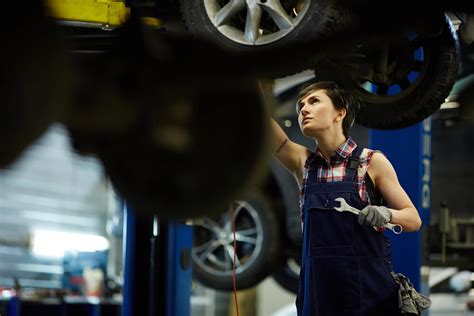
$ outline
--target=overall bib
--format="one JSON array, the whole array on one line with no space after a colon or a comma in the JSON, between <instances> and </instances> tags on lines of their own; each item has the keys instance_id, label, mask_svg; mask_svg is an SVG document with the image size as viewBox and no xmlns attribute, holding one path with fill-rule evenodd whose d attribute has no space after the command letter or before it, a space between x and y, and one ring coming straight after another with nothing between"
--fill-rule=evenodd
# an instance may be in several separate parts
<instances>
[{"instance_id":1,"label":"overall bib","mask_svg":"<svg viewBox=\"0 0 474 316\"><path fill-rule=\"evenodd\" d=\"M391 274L391 247L389 239L372 227L358 224L358 216L349 212L339 212L334 209L340 203L333 200L341 196L353 207L361 209L365 206L356 188L356 174L362 149L358 146L353 151L349 159L345 180L336 182L316 182L317 172L316 160L310 161L304 191L303 218L304 223L303 234L303 246L299 288L296 303L299 316L370 316L401 315L398 306L398 287Z\"/></svg>"}]
</instances>

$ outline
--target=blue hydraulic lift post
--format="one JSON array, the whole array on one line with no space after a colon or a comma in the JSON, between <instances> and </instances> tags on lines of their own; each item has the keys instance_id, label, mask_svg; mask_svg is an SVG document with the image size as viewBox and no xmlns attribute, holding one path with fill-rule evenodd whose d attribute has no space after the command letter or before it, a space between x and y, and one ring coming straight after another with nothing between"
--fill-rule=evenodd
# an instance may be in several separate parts
<instances>
[{"instance_id":1,"label":"blue hydraulic lift post","mask_svg":"<svg viewBox=\"0 0 474 316\"><path fill-rule=\"evenodd\" d=\"M8 316L20 316L20 300L18 296L14 296L12 297L11 297L8 303ZM16 294L19 295L19 293Z\"/></svg>"},{"instance_id":2,"label":"blue hydraulic lift post","mask_svg":"<svg viewBox=\"0 0 474 316\"><path fill-rule=\"evenodd\" d=\"M190 316L191 283L192 281L191 256L193 233L193 226L173 222L168 224L168 231L167 266L167 273L166 304L166 315L171 316L175 315L180 316Z\"/></svg>"},{"instance_id":3,"label":"blue hydraulic lift post","mask_svg":"<svg viewBox=\"0 0 474 316\"><path fill-rule=\"evenodd\" d=\"M132 316L132 301L133 285L134 277L133 279L134 261L134 250L133 243L134 245L135 227L135 215L131 208L125 204L124 209L124 219L123 250L123 288L122 293L123 297L122 304L122 316Z\"/></svg>"},{"instance_id":4,"label":"blue hydraulic lift post","mask_svg":"<svg viewBox=\"0 0 474 316\"><path fill-rule=\"evenodd\" d=\"M423 271L427 272L429 264L429 246L428 231L430 219L431 199L431 118L427 118L422 122L404 129L386 131L376 130L371 130L369 134L369 147L373 149L379 149L388 157L397 172L399 180L419 212L423 223L422 228L417 233L404 233L396 236L388 232L393 246L393 263L395 272L399 272L409 277L416 289L425 294L429 294L428 279L427 273L422 274L422 267L426 267Z\"/></svg>"},{"instance_id":5,"label":"blue hydraulic lift post","mask_svg":"<svg viewBox=\"0 0 474 316\"><path fill-rule=\"evenodd\" d=\"M138 216L127 203L125 208L124 261L124 282L122 316L142 315L147 316L161 315L170 316L190 316L192 274L191 265L192 234L192 227L178 222L159 220L152 213L140 212Z\"/></svg>"}]
</instances>

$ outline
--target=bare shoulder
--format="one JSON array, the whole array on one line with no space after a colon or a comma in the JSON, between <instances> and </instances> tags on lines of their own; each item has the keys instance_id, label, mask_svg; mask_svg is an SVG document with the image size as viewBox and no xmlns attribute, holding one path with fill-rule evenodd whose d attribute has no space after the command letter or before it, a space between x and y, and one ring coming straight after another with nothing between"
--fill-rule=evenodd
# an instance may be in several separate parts
<instances>
[{"instance_id":1,"label":"bare shoulder","mask_svg":"<svg viewBox=\"0 0 474 316\"><path fill-rule=\"evenodd\" d=\"M381 178L386 178L397 177L393 166L389 160L382 152L378 151L373 151L368 171L372 179L377 180Z\"/></svg>"},{"instance_id":2,"label":"bare shoulder","mask_svg":"<svg viewBox=\"0 0 474 316\"><path fill-rule=\"evenodd\" d=\"M386 163L390 164L390 163L386 156L381 152L376 150L372 150L371 165L372 166L377 166L381 164L383 164L382 165Z\"/></svg>"}]
</instances>

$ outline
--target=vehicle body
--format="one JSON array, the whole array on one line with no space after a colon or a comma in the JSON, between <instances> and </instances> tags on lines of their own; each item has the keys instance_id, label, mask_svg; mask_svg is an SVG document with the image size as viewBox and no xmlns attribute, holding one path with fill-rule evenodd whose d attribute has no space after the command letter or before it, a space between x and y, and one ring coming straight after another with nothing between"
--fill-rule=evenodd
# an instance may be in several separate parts
<instances>
[{"instance_id":1,"label":"vehicle body","mask_svg":"<svg viewBox=\"0 0 474 316\"><path fill-rule=\"evenodd\" d=\"M368 127L384 129L402 128L420 121L436 111L447 96L455 81L460 61L460 49L456 29L460 30L461 43L469 45L474 37L473 14L454 12L445 15L442 10L449 8L447 2L425 10L426 14L421 15L423 5L394 6L394 12L404 13L405 17L403 21L393 14L388 14L374 3L370 3L379 14L368 24L366 8L359 2L350 3L339 0L305 0L260 2L254 5L245 1L192 0L188 1L163 0L145 4L140 1L75 1L49 0L47 4L51 15L65 25L94 27L109 30L124 26L131 15L138 15L145 24L161 28L172 34L189 33L202 40L210 40L229 55L224 68L230 69L234 67L232 63L241 65L254 75L283 77L308 68L313 68L319 80L335 80L360 97L365 103L358 116L358 123ZM218 62L204 56L203 63Z\"/></svg>"}]
</instances>

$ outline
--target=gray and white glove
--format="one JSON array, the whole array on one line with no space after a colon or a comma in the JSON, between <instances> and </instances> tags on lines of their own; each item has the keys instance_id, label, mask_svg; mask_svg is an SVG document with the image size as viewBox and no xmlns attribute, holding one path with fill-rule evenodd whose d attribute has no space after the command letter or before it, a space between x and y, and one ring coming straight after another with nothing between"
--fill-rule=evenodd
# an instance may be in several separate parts
<instances>
[{"instance_id":1,"label":"gray and white glove","mask_svg":"<svg viewBox=\"0 0 474 316\"><path fill-rule=\"evenodd\" d=\"M392 213L389 208L383 206L369 205L362 209L359 214L358 219L359 224L364 225L362 224L373 226L380 227L390 222L392 218Z\"/></svg>"}]
</instances>

